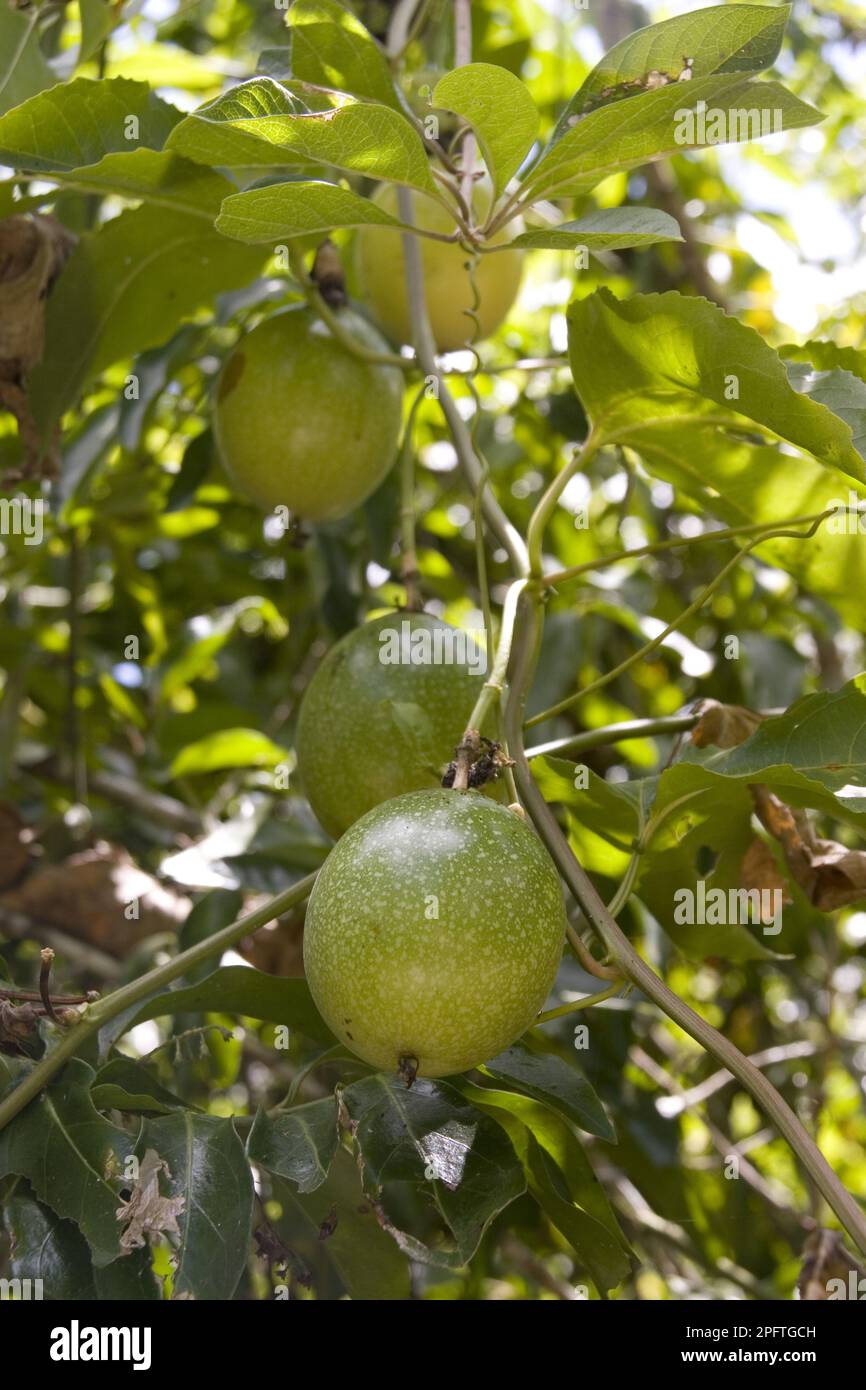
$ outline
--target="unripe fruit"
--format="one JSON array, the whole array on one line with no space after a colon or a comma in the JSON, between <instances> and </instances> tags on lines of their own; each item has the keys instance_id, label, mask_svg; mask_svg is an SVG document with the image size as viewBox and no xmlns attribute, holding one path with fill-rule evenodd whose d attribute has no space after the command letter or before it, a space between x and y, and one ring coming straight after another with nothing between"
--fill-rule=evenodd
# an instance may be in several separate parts
<instances>
[{"instance_id":1,"label":"unripe fruit","mask_svg":"<svg viewBox=\"0 0 866 1390\"><path fill-rule=\"evenodd\" d=\"M468 636L428 614L390 613L363 625L340 640L325 657L308 686L299 713L296 741L299 772L308 798L321 824L336 838L373 806L403 793L440 784L443 770L460 740L484 680L483 655ZM421 644L426 642L433 659L418 663L406 658L423 654ZM388 661L397 646L400 660Z\"/></svg>"},{"instance_id":2,"label":"unripe fruit","mask_svg":"<svg viewBox=\"0 0 866 1390\"><path fill-rule=\"evenodd\" d=\"M283 504L298 516L316 522L343 517L368 498L388 472L396 453L401 420L403 378L400 370L362 360L336 341L322 321L307 306L296 306L269 317L244 336L227 360L220 379L214 417L215 438L226 469L240 489L268 510ZM341 310L338 315L347 332L368 348L387 352L387 344L367 322L351 311Z\"/></svg>"},{"instance_id":3,"label":"unripe fruit","mask_svg":"<svg viewBox=\"0 0 866 1390\"><path fill-rule=\"evenodd\" d=\"M476 301L467 265L468 253L461 245L420 238L420 245L427 307L434 339L441 351L456 350L468 343L489 337L506 317L516 297L522 274L521 252L506 250L479 256L474 276L478 294L478 330L470 313ZM412 323L407 296L401 232L372 225L359 230L356 240L355 262L359 286L381 328L396 343L412 343ZM447 208L418 193L413 198L413 214L416 225L432 231L451 234L456 228ZM396 188L391 184L380 186L372 200L383 210L399 218ZM490 200L491 187L488 180L482 180L476 194L479 215L486 213ZM517 230L513 224L494 237L494 242L511 240Z\"/></svg>"},{"instance_id":4,"label":"unripe fruit","mask_svg":"<svg viewBox=\"0 0 866 1390\"><path fill-rule=\"evenodd\" d=\"M564 941L565 917L561 887L551 859L533 831L507 808L476 793L440 789L411 793L376 807L353 826L335 846L321 870L309 902L304 937L304 969L316 1005L334 1033L357 1055L386 1072L416 1070L424 1076L441 1076L465 1071L500 1053L531 1025L554 983Z\"/></svg>"}]
</instances>

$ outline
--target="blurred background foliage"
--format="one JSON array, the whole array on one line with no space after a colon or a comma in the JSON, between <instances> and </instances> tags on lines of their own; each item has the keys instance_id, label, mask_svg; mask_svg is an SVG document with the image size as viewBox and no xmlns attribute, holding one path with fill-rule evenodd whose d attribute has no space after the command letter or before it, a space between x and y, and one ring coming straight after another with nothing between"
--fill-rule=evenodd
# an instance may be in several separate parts
<instances>
[{"instance_id":1,"label":"blurred background foliage","mask_svg":"<svg viewBox=\"0 0 866 1390\"><path fill-rule=\"evenodd\" d=\"M293 729L301 693L327 646L373 611L404 601L395 549L398 497L393 474L358 515L288 538L232 490L214 457L208 420L211 391L222 360L247 326L300 295L288 272L264 260L259 274L183 324L169 341L106 369L66 420L62 474L53 489L45 544L5 535L0 552L0 775L7 839L26 848L0 856L0 975L31 981L41 944L54 944L61 984L103 988L160 961L179 931L184 945L321 864L329 846L294 779ZM607 181L568 210L642 202L671 211L685 230L686 242L599 256L577 272L571 252L534 252L508 324L480 348L479 417L469 390L454 379L461 410L477 429L498 495L521 531L541 491L583 436L586 424L565 363L565 306L602 284L619 296L672 288L710 297L779 346L818 337L862 349L866 306L866 15L856 0L795 1L777 71L788 87L827 115L822 125L752 144L698 152ZM593 1163L636 1253L632 1271L613 1298L791 1296L810 1229L810 1197L787 1149L735 1085L707 1085L717 1066L648 1005L632 996L595 1009L581 1064L617 1124L619 1144L588 1140ZM685 958L647 907L633 900L625 925L671 986L748 1054L774 1049L767 1073L802 1118L849 1190L866 1193L866 910L819 914L801 894L789 910L794 954L764 963ZM537 743L630 718L669 716L704 696L761 710L784 708L804 693L835 689L863 667L863 631L784 572L749 557L677 636L602 691L532 732ZM185 111L256 72L261 53L286 45L282 10L242 0L137 0L131 3L4 7L0 28L27 25L32 88L78 73L144 79ZM731 552L709 545L598 569L552 598L530 712L543 709L622 660L691 602ZM474 57L507 66L528 84L548 131L601 53L627 31L701 5L658 1L482 0L473 4ZM210 1013L203 1033L201 1014L139 1024L122 1046L132 1056L148 1053L160 1082L213 1116L245 1115L284 1096L314 1054L300 1037L275 1054L270 1026ZM704 528L690 500L625 456L607 450L569 488L546 542L557 568ZM426 608L467 629L482 629L471 506L435 401L422 403L417 424L419 565ZM420 1296L449 1299L567 1298L588 1279L566 1240L527 1197L493 1223L470 1270L418 1269ZM268 1204L273 1241L290 1246L295 1292L333 1298L357 1288L276 1187ZM425 0L406 57L407 86L416 91L454 63L446 0ZM587 751L583 761L610 786L660 770L673 754L673 739L636 739ZM243 958L279 975L300 974L300 913L245 944ZM609 899L627 858L564 807L579 855ZM117 203L64 190L52 206L73 230L118 214ZM374 33L384 34L393 8L386 0L356 0L352 7ZM349 1065L333 1063L302 1083L302 1097L322 1097ZM0 416L0 466L14 468L18 449L14 421ZM265 1297L268 1262L251 1260L240 1296ZM561 998L594 988L572 961L560 975ZM561 1057L573 1056L573 1020L548 1032ZM743 1157L739 1182L724 1177L731 1140ZM141 895L142 918L127 922L116 904ZM495 600L508 573L500 552L490 567ZM724 637L739 637L739 659L724 659ZM138 400L123 396L131 372L142 382ZM434 1220L417 1197L413 1228ZM856 845L849 828L823 824L835 837Z\"/></svg>"}]
</instances>

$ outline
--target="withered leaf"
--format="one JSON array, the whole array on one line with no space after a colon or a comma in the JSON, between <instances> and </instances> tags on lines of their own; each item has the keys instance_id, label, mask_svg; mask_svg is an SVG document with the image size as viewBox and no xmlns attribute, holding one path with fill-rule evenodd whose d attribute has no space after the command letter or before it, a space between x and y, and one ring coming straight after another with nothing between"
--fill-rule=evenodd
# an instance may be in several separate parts
<instances>
[{"instance_id":1,"label":"withered leaf","mask_svg":"<svg viewBox=\"0 0 866 1390\"><path fill-rule=\"evenodd\" d=\"M696 747L716 746L722 750L738 746L751 736L762 721L764 716L745 707L724 704L712 699L700 701L700 719L691 732L691 740Z\"/></svg>"},{"instance_id":2,"label":"withered leaf","mask_svg":"<svg viewBox=\"0 0 866 1390\"><path fill-rule=\"evenodd\" d=\"M129 1200L123 1203L116 1213L118 1220L125 1225L120 1238L120 1247L125 1254L145 1244L146 1235L180 1235L177 1219L184 1208L185 1200L183 1196L168 1198L161 1196L159 1190L159 1176L163 1172L169 1175L168 1166L153 1149L147 1149L140 1164L139 1174Z\"/></svg>"}]
</instances>

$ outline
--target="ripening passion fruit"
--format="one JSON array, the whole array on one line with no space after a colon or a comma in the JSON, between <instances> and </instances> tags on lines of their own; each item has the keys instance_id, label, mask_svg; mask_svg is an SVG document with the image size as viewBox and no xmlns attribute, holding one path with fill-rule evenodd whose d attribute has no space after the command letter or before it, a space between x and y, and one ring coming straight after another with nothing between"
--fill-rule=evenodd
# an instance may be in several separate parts
<instances>
[{"instance_id":1,"label":"ripening passion fruit","mask_svg":"<svg viewBox=\"0 0 866 1390\"><path fill-rule=\"evenodd\" d=\"M364 360L343 346L310 308L296 305L262 321L241 339L227 360L220 377L214 414L215 437L225 468L239 489L268 510L283 505L300 518L325 522L342 517L364 502L384 478L395 458L401 421L403 378L399 369ZM376 351L388 351L388 346L373 327L351 310L337 310L340 323L360 344Z\"/></svg>"},{"instance_id":2,"label":"ripening passion fruit","mask_svg":"<svg viewBox=\"0 0 866 1390\"><path fill-rule=\"evenodd\" d=\"M469 342L487 339L505 319L518 293L523 269L522 252L508 249L480 255L473 273L478 294L477 329L471 313L476 300L467 264L467 251L459 244L420 238L420 246L427 308L434 340L441 351L458 350ZM358 283L376 321L395 344L412 343L412 325L407 296L401 234L399 230L378 226L366 226L356 236L355 264ZM413 198L414 224L428 231L451 233L456 228L447 208L420 193ZM383 211L399 218L396 187L388 183L377 190L372 199ZM492 186L486 177L479 181L475 195L479 216L485 216L490 204ZM494 243L513 239L520 227L514 222L492 238Z\"/></svg>"},{"instance_id":3,"label":"ripening passion fruit","mask_svg":"<svg viewBox=\"0 0 866 1390\"><path fill-rule=\"evenodd\" d=\"M382 1071L437 1076L462 1072L500 1053L531 1025L553 985L562 951L566 921L560 881L545 848L520 816L476 792L438 789L410 793L378 806L353 825L332 850L317 879L308 906L304 939L304 966L312 995L326 1023L348 1048Z\"/></svg>"}]
</instances>

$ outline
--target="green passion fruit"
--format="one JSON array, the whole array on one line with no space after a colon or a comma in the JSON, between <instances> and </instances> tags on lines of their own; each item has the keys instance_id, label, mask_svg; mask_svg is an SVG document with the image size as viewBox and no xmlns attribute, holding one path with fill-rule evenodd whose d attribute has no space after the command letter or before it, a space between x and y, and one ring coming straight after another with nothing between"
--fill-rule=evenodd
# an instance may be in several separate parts
<instances>
[{"instance_id":1,"label":"green passion fruit","mask_svg":"<svg viewBox=\"0 0 866 1390\"><path fill-rule=\"evenodd\" d=\"M304 968L314 1000L329 1027L350 1050L384 1072L408 1071L431 1077L462 1072L500 1053L531 1025L553 986L563 947L566 919L558 875L542 843L520 816L476 792L438 789L410 793L378 806L354 824L332 850L319 875L308 905L304 941Z\"/></svg>"}]
</instances>

